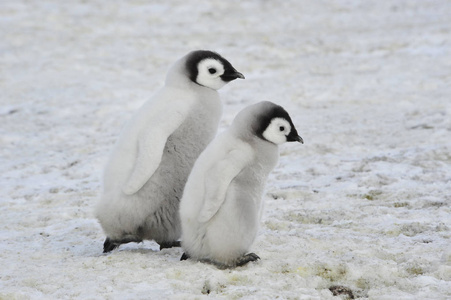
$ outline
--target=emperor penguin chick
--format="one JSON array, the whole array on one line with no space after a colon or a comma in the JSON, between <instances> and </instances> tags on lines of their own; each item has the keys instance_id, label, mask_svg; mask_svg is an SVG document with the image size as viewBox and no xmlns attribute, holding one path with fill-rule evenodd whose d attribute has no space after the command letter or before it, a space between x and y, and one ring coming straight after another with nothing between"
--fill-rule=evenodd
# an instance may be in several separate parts
<instances>
[{"instance_id":1,"label":"emperor penguin chick","mask_svg":"<svg viewBox=\"0 0 451 300\"><path fill-rule=\"evenodd\" d=\"M96 215L106 235L103 252L109 252L123 243L153 240L160 244L160 249L180 245L181 228L178 210L184 186L196 159L216 134L222 111L222 105L217 90L232 80L245 77L219 54L209 51L200 50L191 52L177 61L170 69L167 75L164 87L142 106L121 133L104 171L103 186L103 194L96 208Z\"/></svg>"},{"instance_id":2,"label":"emperor penguin chick","mask_svg":"<svg viewBox=\"0 0 451 300\"><path fill-rule=\"evenodd\" d=\"M265 184L267 177L278 161L278 145L287 142L295 141L303 143L302 138L298 134L289 115L281 106L265 101L246 107L237 115L229 129L215 138L207 147L199 157L195 164L186 184L180 206L180 217L182 225L182 246L185 252L180 260L189 258L212 263L221 268L227 268L240 266L260 258L254 253L247 254L257 234L262 212L262 198Z\"/></svg>"}]
</instances>

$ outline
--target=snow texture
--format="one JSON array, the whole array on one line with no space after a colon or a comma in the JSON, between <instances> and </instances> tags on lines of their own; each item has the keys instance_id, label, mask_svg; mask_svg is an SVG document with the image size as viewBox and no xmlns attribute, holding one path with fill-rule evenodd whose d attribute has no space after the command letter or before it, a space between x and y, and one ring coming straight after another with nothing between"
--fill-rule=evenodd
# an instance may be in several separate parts
<instances>
[{"instance_id":1,"label":"snow texture","mask_svg":"<svg viewBox=\"0 0 451 300\"><path fill-rule=\"evenodd\" d=\"M333 299L332 290L350 290L355 298L384 299L451 299L451 3L446 0L354 1L323 1L215 0L201 3L186 0L150 1L111 1L3 0L0 8L0 299L200 299L204 298L287 299ZM133 112L163 84L167 69L176 59L195 49L213 49L228 59L247 79L232 82L220 91L225 107L219 131L226 129L236 113L245 106L265 99L285 106L306 144L285 144L280 147L280 162L268 179L264 214L259 235L251 250L261 257L261 261L231 270L220 270L210 265L192 261L179 261L182 252L180 248L159 250L156 243L128 244L107 255L102 254L103 233L92 212L99 198L102 169L120 131Z\"/></svg>"}]
</instances>

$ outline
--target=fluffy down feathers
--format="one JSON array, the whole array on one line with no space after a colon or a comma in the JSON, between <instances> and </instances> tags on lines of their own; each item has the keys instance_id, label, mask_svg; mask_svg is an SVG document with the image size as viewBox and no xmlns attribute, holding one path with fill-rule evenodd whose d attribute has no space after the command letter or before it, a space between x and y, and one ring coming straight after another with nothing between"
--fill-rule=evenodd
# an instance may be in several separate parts
<instances>
[{"instance_id":1,"label":"fluffy down feathers","mask_svg":"<svg viewBox=\"0 0 451 300\"><path fill-rule=\"evenodd\" d=\"M262 198L265 184L268 174L275 166L278 160L278 144L264 138L264 134L258 134L258 130L263 127L263 132L272 129L271 121L281 115L273 111L281 107L269 102L260 102L241 111L233 121L231 128L213 140L196 162L186 184L180 207L180 216L182 224L182 246L186 252L185 257L214 263L220 267L233 267L257 259L255 254L246 255L256 236L258 229L262 211ZM294 125L290 130L278 133L284 136L286 142L289 134L298 136ZM292 123L287 113L283 118L288 126Z\"/></svg>"},{"instance_id":2,"label":"fluffy down feathers","mask_svg":"<svg viewBox=\"0 0 451 300\"><path fill-rule=\"evenodd\" d=\"M221 84L205 85L191 79L193 67L202 67L201 62L206 59L210 60L219 55L209 51L195 51L178 60L169 70L164 87L147 102L139 110L124 129L119 138L104 172L103 195L96 208L96 214L107 237L104 248L106 252L122 243L131 242L139 242L145 239L154 240L158 243L173 243L179 239L181 233L178 209L184 186L195 160L215 135L222 111L222 105L216 87ZM207 82L219 82L226 83L219 77L212 76ZM237 71L233 68L232 73Z\"/></svg>"}]
</instances>

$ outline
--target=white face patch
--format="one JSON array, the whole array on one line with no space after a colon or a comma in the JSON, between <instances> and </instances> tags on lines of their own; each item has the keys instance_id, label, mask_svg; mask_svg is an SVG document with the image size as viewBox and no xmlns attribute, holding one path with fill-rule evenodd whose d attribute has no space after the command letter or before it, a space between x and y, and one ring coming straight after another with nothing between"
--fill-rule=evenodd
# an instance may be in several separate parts
<instances>
[{"instance_id":1,"label":"white face patch","mask_svg":"<svg viewBox=\"0 0 451 300\"><path fill-rule=\"evenodd\" d=\"M224 86L226 83L220 76L224 74L224 68L223 64L219 61L215 59L211 58L206 58L199 62L197 67L198 71L198 76L197 74L196 82L201 85L212 89L217 90Z\"/></svg>"},{"instance_id":2,"label":"white face patch","mask_svg":"<svg viewBox=\"0 0 451 300\"><path fill-rule=\"evenodd\" d=\"M281 144L286 142L287 141L287 137L289 134L291 130L291 126L289 122L285 119L281 118L273 118L267 128L264 130L263 134L262 134L265 139L275 144Z\"/></svg>"}]
</instances>

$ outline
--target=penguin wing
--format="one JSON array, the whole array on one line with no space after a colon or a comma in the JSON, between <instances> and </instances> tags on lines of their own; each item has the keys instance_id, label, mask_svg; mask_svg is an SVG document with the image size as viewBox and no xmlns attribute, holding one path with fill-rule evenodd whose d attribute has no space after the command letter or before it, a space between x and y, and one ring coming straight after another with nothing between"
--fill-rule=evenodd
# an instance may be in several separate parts
<instances>
[{"instance_id":1,"label":"penguin wing","mask_svg":"<svg viewBox=\"0 0 451 300\"><path fill-rule=\"evenodd\" d=\"M205 192L203 201L203 205L200 210L198 217L198 222L207 222L215 215L225 201L226 195L231 182L253 159L253 153L251 148L249 146L245 147L239 147L227 153L226 157L213 165L205 174Z\"/></svg>"},{"instance_id":2,"label":"penguin wing","mask_svg":"<svg viewBox=\"0 0 451 300\"><path fill-rule=\"evenodd\" d=\"M131 195L139 191L154 173L160 164L163 154L164 148L168 138L183 122L189 111L182 106L175 110L163 114L156 118L148 122L138 138L138 150L137 157L135 161L133 169L128 179L121 189L126 195Z\"/></svg>"}]
</instances>

